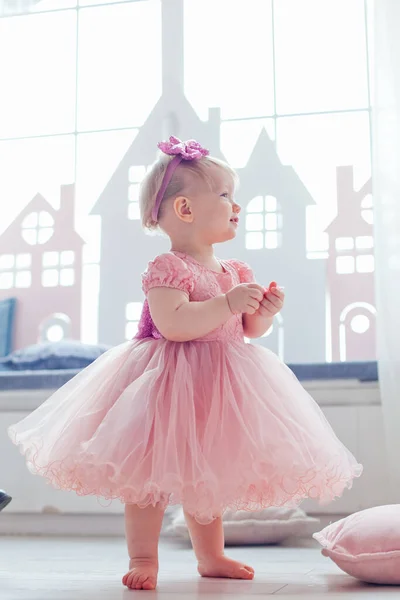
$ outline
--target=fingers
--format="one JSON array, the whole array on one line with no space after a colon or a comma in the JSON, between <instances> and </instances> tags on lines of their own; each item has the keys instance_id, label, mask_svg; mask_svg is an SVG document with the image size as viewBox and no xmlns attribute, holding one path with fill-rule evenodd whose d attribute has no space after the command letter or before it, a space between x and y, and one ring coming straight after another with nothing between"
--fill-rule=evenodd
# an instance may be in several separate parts
<instances>
[{"instance_id":1,"label":"fingers","mask_svg":"<svg viewBox=\"0 0 400 600\"><path fill-rule=\"evenodd\" d=\"M267 291L265 295L269 295L270 294L281 299L283 299L285 295L283 291L281 289L277 288L272 288L272 289Z\"/></svg>"},{"instance_id":2,"label":"fingers","mask_svg":"<svg viewBox=\"0 0 400 600\"><path fill-rule=\"evenodd\" d=\"M265 291L265 288L262 286L256 283L249 283L251 284L247 284L247 287L251 289L254 289L260 291L263 295Z\"/></svg>"},{"instance_id":3,"label":"fingers","mask_svg":"<svg viewBox=\"0 0 400 600\"><path fill-rule=\"evenodd\" d=\"M268 289L267 287L265 293L271 292L272 293L276 293L281 292L285 289L283 287L279 286L278 286L277 282L273 281L269 284L269 285Z\"/></svg>"},{"instance_id":4,"label":"fingers","mask_svg":"<svg viewBox=\"0 0 400 600\"><path fill-rule=\"evenodd\" d=\"M247 306L253 308L255 311L258 310L258 309L260 305L260 301L254 298L250 298L247 303Z\"/></svg>"},{"instance_id":5,"label":"fingers","mask_svg":"<svg viewBox=\"0 0 400 600\"><path fill-rule=\"evenodd\" d=\"M258 290L254 290L250 292L250 297L255 300L259 303L261 303L264 297L263 293L262 293Z\"/></svg>"},{"instance_id":6,"label":"fingers","mask_svg":"<svg viewBox=\"0 0 400 600\"><path fill-rule=\"evenodd\" d=\"M276 282L271 282L270 286L266 289L259 285L260 284L252 283L248 284L248 287L251 291L251 296L262 302L263 297L270 297L274 296L283 302L284 296L283 288L279 288ZM259 294L259 293L261 293L261 298Z\"/></svg>"},{"instance_id":7,"label":"fingers","mask_svg":"<svg viewBox=\"0 0 400 600\"><path fill-rule=\"evenodd\" d=\"M284 296L278 296L274 294L270 293L268 293L265 297L262 303L263 304L264 302L268 302L276 308L280 309L283 305L283 300Z\"/></svg>"},{"instance_id":8,"label":"fingers","mask_svg":"<svg viewBox=\"0 0 400 600\"><path fill-rule=\"evenodd\" d=\"M249 284L248 289L249 287L250 295L251 297L261 302L264 296L264 288L263 288L257 284Z\"/></svg>"},{"instance_id":9,"label":"fingers","mask_svg":"<svg viewBox=\"0 0 400 600\"><path fill-rule=\"evenodd\" d=\"M263 298L259 299L251 297L247 300L246 313L252 315L256 313L259 309L261 305L261 301L262 299Z\"/></svg>"},{"instance_id":10,"label":"fingers","mask_svg":"<svg viewBox=\"0 0 400 600\"><path fill-rule=\"evenodd\" d=\"M281 288L277 287L276 283L272 282L269 288L266 289L255 283L246 284L247 289L249 294L246 305L246 314L255 314L258 310L261 315L266 317L273 316L279 312L282 309L284 300L284 293Z\"/></svg>"},{"instance_id":11,"label":"fingers","mask_svg":"<svg viewBox=\"0 0 400 600\"><path fill-rule=\"evenodd\" d=\"M283 292L279 290L273 291L267 291L264 296L261 306L268 309L269 308L275 312L279 312L283 307L284 301L284 297L285 297Z\"/></svg>"},{"instance_id":12,"label":"fingers","mask_svg":"<svg viewBox=\"0 0 400 600\"><path fill-rule=\"evenodd\" d=\"M272 317L277 313L277 309L269 302L268 301L264 301L260 304L259 311L259 312L262 316L267 317Z\"/></svg>"},{"instance_id":13,"label":"fingers","mask_svg":"<svg viewBox=\"0 0 400 600\"><path fill-rule=\"evenodd\" d=\"M284 301L285 295L282 288L277 287L276 283L272 281L269 288L265 291L264 297L268 299L276 308L281 309Z\"/></svg>"}]
</instances>

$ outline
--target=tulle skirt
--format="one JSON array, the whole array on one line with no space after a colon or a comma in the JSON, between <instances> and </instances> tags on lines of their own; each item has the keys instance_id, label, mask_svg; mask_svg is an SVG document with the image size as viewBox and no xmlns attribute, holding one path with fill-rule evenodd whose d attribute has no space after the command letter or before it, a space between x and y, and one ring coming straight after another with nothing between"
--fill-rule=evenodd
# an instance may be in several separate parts
<instances>
[{"instance_id":1,"label":"tulle skirt","mask_svg":"<svg viewBox=\"0 0 400 600\"><path fill-rule=\"evenodd\" d=\"M141 506L180 504L201 523L207 523L227 509L256 510L271 506L295 505L308 496L327 503L351 486L353 478L361 474L362 468L338 439L318 406L287 367L272 353L264 348L239 341L226 344L218 341L177 343L162 340L146 339L130 341L110 350L65 385L21 422L9 428L9 435L25 456L30 471L41 475L57 488L74 491L80 495L95 495Z\"/></svg>"}]
</instances>

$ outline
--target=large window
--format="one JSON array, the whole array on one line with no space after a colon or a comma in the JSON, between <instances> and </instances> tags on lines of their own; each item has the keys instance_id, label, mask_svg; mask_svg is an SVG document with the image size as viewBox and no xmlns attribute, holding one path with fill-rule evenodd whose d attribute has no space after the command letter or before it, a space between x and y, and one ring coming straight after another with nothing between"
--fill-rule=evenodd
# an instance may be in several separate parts
<instances>
[{"instance_id":1,"label":"large window","mask_svg":"<svg viewBox=\"0 0 400 600\"><path fill-rule=\"evenodd\" d=\"M238 191L243 216L234 251L238 258L251 263L263 285L273 278L285 286L289 300L284 315L271 334L262 341L288 361L356 360L374 354L374 328L365 326L374 309L373 202L370 186L370 98L368 42L370 17L364 0L45 0L4 0L0 5L0 74L2 85L0 100L0 202L3 210L0 226L0 296L21 288L40 289L63 287L62 293L81 293L83 340L116 343L135 334L142 304L140 274L164 243L140 233L139 189L141 180L156 154L154 142L171 134L197 136L238 169L242 183ZM300 281L313 282L315 306L301 306ZM12 223L18 223L20 247L5 248L2 243ZM75 184L74 199L60 202L60 186ZM85 240L83 268L79 268L75 234ZM298 338L312 329L314 333L301 354ZM296 311L311 316L300 320ZM298 329L304 320L304 333Z\"/></svg>"},{"instance_id":2,"label":"large window","mask_svg":"<svg viewBox=\"0 0 400 600\"><path fill-rule=\"evenodd\" d=\"M161 93L161 35L160 8L159 1L145 0L140 2L129 2L84 8L79 11L78 81L77 126L80 131L124 128L142 125Z\"/></svg>"},{"instance_id":3,"label":"large window","mask_svg":"<svg viewBox=\"0 0 400 600\"><path fill-rule=\"evenodd\" d=\"M77 20L76 10L69 10L0 19L0 71L1 75L0 128L1 139L51 134L74 130L75 121L76 71L76 42Z\"/></svg>"}]
</instances>

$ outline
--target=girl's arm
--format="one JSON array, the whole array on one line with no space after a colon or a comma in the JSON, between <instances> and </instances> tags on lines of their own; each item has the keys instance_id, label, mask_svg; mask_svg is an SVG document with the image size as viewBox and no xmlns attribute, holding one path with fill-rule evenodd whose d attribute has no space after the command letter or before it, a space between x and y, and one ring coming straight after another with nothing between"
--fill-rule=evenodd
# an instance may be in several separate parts
<instances>
[{"instance_id":1,"label":"girl's arm","mask_svg":"<svg viewBox=\"0 0 400 600\"><path fill-rule=\"evenodd\" d=\"M148 299L151 316L158 330L168 340L176 342L190 341L206 335L227 322L232 315L226 296L222 295L202 302L190 302L186 293L177 289L161 287L156 287L148 291Z\"/></svg>"},{"instance_id":2,"label":"girl's arm","mask_svg":"<svg viewBox=\"0 0 400 600\"><path fill-rule=\"evenodd\" d=\"M230 290L227 294L199 302L189 302L189 297L185 292L174 288L160 287L154 287L148 291L148 299L151 316L156 326L165 339L176 342L184 342L201 338L224 324L235 314L249 313L253 314L259 309L263 296L263 288L255 284L240 284Z\"/></svg>"},{"instance_id":3,"label":"girl's arm","mask_svg":"<svg viewBox=\"0 0 400 600\"><path fill-rule=\"evenodd\" d=\"M243 328L245 337L252 339L258 338L263 336L271 327L273 323L274 317L272 316L268 316L264 317L257 310L257 313L253 315L243 315Z\"/></svg>"}]
</instances>

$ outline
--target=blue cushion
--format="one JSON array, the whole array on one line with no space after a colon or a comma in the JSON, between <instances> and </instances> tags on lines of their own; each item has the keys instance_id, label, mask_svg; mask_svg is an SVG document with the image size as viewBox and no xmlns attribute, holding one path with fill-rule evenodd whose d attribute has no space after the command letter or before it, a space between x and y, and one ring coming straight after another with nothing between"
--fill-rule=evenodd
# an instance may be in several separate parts
<instances>
[{"instance_id":1,"label":"blue cushion","mask_svg":"<svg viewBox=\"0 0 400 600\"><path fill-rule=\"evenodd\" d=\"M299 380L303 381L312 380L318 380L355 379L364 382L373 382L378 381L378 365L376 361L368 362L348 362L334 363L306 364L288 365L295 374Z\"/></svg>"},{"instance_id":2,"label":"blue cushion","mask_svg":"<svg viewBox=\"0 0 400 600\"><path fill-rule=\"evenodd\" d=\"M0 300L0 357L7 356L12 350L12 344L14 320L16 303L16 298L7 298L9 299Z\"/></svg>"},{"instance_id":3,"label":"blue cushion","mask_svg":"<svg viewBox=\"0 0 400 600\"><path fill-rule=\"evenodd\" d=\"M65 340L58 342L46 342L33 345L17 351L4 358L0 359L0 370L45 370L78 369L85 368L111 347L104 345L90 345L77 341Z\"/></svg>"},{"instance_id":4,"label":"blue cushion","mask_svg":"<svg viewBox=\"0 0 400 600\"><path fill-rule=\"evenodd\" d=\"M7 493L2 490L0 490L0 511L4 508L10 503L12 499Z\"/></svg>"}]
</instances>

